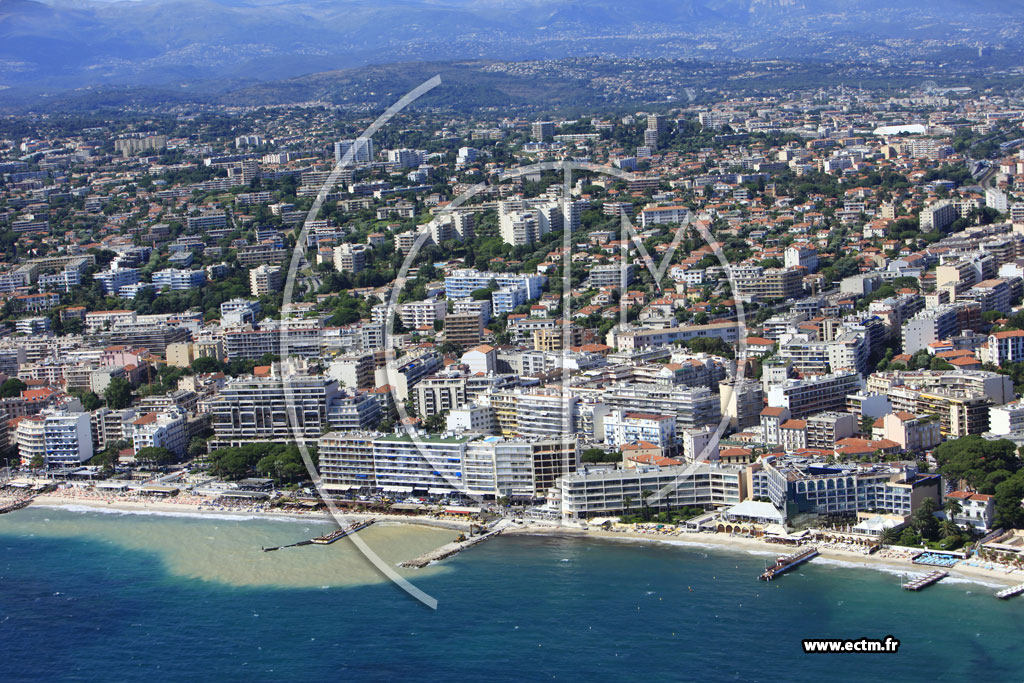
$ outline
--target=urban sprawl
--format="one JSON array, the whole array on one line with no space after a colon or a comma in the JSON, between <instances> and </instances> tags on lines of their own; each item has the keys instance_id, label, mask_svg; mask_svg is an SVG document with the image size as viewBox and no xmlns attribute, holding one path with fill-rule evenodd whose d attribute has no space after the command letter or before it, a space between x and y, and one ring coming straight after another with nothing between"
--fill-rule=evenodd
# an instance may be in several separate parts
<instances>
[{"instance_id":1,"label":"urban sprawl","mask_svg":"<svg viewBox=\"0 0 1024 683\"><path fill-rule=\"evenodd\" d=\"M828 529L843 543L952 551L975 547L1008 566L1024 559L1024 469L1018 454L1024 432L1024 103L1005 92L929 87L888 91L838 87L757 97L719 95L713 101L549 120L501 113L450 114L412 106L371 137L359 137L373 119L320 105L239 108L90 118L87 128L57 116L7 118L0 136L0 294L0 428L5 494L16 501L45 489L56 495L261 507L314 504L321 494L350 509L493 511L522 520L565 525L658 524L795 541L809 528ZM315 460L320 484L315 492L302 453Z\"/></svg>"}]
</instances>

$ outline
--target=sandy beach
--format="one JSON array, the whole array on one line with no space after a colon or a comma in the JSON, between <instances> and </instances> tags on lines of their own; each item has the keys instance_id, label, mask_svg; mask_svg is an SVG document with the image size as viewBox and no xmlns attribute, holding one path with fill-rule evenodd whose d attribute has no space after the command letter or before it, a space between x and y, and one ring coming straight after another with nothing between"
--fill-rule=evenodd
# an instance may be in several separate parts
<instances>
[{"instance_id":1,"label":"sandy beach","mask_svg":"<svg viewBox=\"0 0 1024 683\"><path fill-rule=\"evenodd\" d=\"M70 491L59 491L35 497L32 506L74 507L81 506L132 513L183 514L293 519L327 522L331 520L330 514L323 511L278 510L265 505L233 506L216 504L209 500L195 497L175 500L154 500L112 495L86 496ZM701 547L771 556L787 554L789 547L754 538L722 533L700 533L664 529L658 531L620 525L615 530L589 529L550 523L529 522L506 529L503 533L510 534L586 537L629 542L650 542L681 546ZM821 559L853 567L871 568L894 573L927 573L932 568L913 564L909 559L919 550L887 547L874 555L818 544ZM426 526L461 531L467 530L470 524L462 519L447 517L354 512L342 511L341 518L353 521L372 518L380 522ZM1014 585L1024 582L1024 570L1009 571L968 565L962 561L950 570L950 576L997 586Z\"/></svg>"},{"instance_id":2,"label":"sandy beach","mask_svg":"<svg viewBox=\"0 0 1024 683\"><path fill-rule=\"evenodd\" d=\"M31 506L69 507L82 506L100 509L139 513L144 512L171 514L182 514L276 518L329 522L333 518L327 511L314 511L280 510L263 506L221 506L208 501L196 502L192 500L180 502L172 502L168 500L139 500L113 497L95 498L61 495L61 492L37 496ZM406 515L341 511L340 515L343 519L355 521L373 518L379 522L409 524L463 531L468 529L469 523L459 519Z\"/></svg>"}]
</instances>

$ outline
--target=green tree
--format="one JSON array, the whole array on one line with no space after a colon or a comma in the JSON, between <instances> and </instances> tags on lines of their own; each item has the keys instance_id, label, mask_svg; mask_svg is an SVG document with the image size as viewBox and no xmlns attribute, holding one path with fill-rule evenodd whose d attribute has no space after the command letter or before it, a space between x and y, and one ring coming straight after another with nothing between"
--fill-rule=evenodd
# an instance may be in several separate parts
<instances>
[{"instance_id":1,"label":"green tree","mask_svg":"<svg viewBox=\"0 0 1024 683\"><path fill-rule=\"evenodd\" d=\"M444 431L446 427L446 413L436 413L424 419L423 424L424 429L429 433L440 433Z\"/></svg>"},{"instance_id":2,"label":"green tree","mask_svg":"<svg viewBox=\"0 0 1024 683\"><path fill-rule=\"evenodd\" d=\"M960 534L960 529L951 519L947 518L939 522L938 529L941 537L945 539L961 535Z\"/></svg>"},{"instance_id":3,"label":"green tree","mask_svg":"<svg viewBox=\"0 0 1024 683\"><path fill-rule=\"evenodd\" d=\"M84 410L91 412L103 406L102 400L92 391L83 393L80 399Z\"/></svg>"},{"instance_id":4,"label":"green tree","mask_svg":"<svg viewBox=\"0 0 1024 683\"><path fill-rule=\"evenodd\" d=\"M224 364L216 358L203 356L195 359L190 366L193 372L199 374L206 374L224 371Z\"/></svg>"},{"instance_id":5,"label":"green tree","mask_svg":"<svg viewBox=\"0 0 1024 683\"><path fill-rule=\"evenodd\" d=\"M587 448L581 455L581 461L587 463L597 463L620 462L622 457L621 452L608 452L599 448Z\"/></svg>"},{"instance_id":6,"label":"green tree","mask_svg":"<svg viewBox=\"0 0 1024 683\"><path fill-rule=\"evenodd\" d=\"M483 288L472 291L470 295L471 299L479 301L486 300L490 300L493 290L486 288Z\"/></svg>"},{"instance_id":7,"label":"green tree","mask_svg":"<svg viewBox=\"0 0 1024 683\"><path fill-rule=\"evenodd\" d=\"M860 424L860 429L861 433L868 435L870 437L873 427L876 418L866 415L861 417Z\"/></svg>"},{"instance_id":8,"label":"green tree","mask_svg":"<svg viewBox=\"0 0 1024 683\"><path fill-rule=\"evenodd\" d=\"M126 380L122 378L114 378L110 382L104 392L104 397L109 408L116 410L126 408L131 405L132 397L132 391L130 383Z\"/></svg>"},{"instance_id":9,"label":"green tree","mask_svg":"<svg viewBox=\"0 0 1024 683\"><path fill-rule=\"evenodd\" d=\"M27 384L23 381L15 377L12 377L3 382L0 386L0 397L5 398L20 397L21 392L27 389Z\"/></svg>"},{"instance_id":10,"label":"green tree","mask_svg":"<svg viewBox=\"0 0 1024 683\"><path fill-rule=\"evenodd\" d=\"M649 502L649 498L653 495L653 492L645 489L641 491L642 507L642 513L644 521L650 521L651 517L651 511Z\"/></svg>"},{"instance_id":11,"label":"green tree","mask_svg":"<svg viewBox=\"0 0 1024 683\"><path fill-rule=\"evenodd\" d=\"M899 545L910 547L920 546L922 542L921 536L911 527L907 526L901 533L899 537Z\"/></svg>"},{"instance_id":12,"label":"green tree","mask_svg":"<svg viewBox=\"0 0 1024 683\"><path fill-rule=\"evenodd\" d=\"M117 453L113 448L108 448L95 454L89 461L89 465L100 467L105 472L110 472L116 467L117 461Z\"/></svg>"},{"instance_id":13,"label":"green tree","mask_svg":"<svg viewBox=\"0 0 1024 683\"><path fill-rule=\"evenodd\" d=\"M307 470L297 446L288 446L284 447L275 443L276 448L270 453L259 460L256 465L256 470L260 473L273 478L279 483L292 483L307 477Z\"/></svg>"},{"instance_id":14,"label":"green tree","mask_svg":"<svg viewBox=\"0 0 1024 683\"><path fill-rule=\"evenodd\" d=\"M706 353L732 359L736 356L732 347L720 338L704 337L697 337L683 343L685 347L697 353Z\"/></svg>"},{"instance_id":15,"label":"green tree","mask_svg":"<svg viewBox=\"0 0 1024 683\"><path fill-rule=\"evenodd\" d=\"M938 532L938 521L934 514L937 508L937 504L933 498L927 498L921 502L916 511L912 514L911 526L922 538L930 540L934 538Z\"/></svg>"},{"instance_id":16,"label":"green tree","mask_svg":"<svg viewBox=\"0 0 1024 683\"><path fill-rule=\"evenodd\" d=\"M193 459L201 457L207 454L208 448L206 439L199 437L193 437L190 442L188 448L188 456Z\"/></svg>"},{"instance_id":17,"label":"green tree","mask_svg":"<svg viewBox=\"0 0 1024 683\"><path fill-rule=\"evenodd\" d=\"M1010 478L998 484L995 488L994 498L996 513L996 525L1006 528L1024 528L1024 509L1021 505L1021 501L1024 500L1024 473L1018 471Z\"/></svg>"},{"instance_id":18,"label":"green tree","mask_svg":"<svg viewBox=\"0 0 1024 683\"><path fill-rule=\"evenodd\" d=\"M42 469L46 466L46 462L42 455L36 453L31 459L29 465L34 470L38 470Z\"/></svg>"},{"instance_id":19,"label":"green tree","mask_svg":"<svg viewBox=\"0 0 1024 683\"><path fill-rule=\"evenodd\" d=\"M900 530L894 527L891 527L884 529L880 537L881 542L885 545L894 545L898 543L900 538Z\"/></svg>"},{"instance_id":20,"label":"green tree","mask_svg":"<svg viewBox=\"0 0 1024 683\"><path fill-rule=\"evenodd\" d=\"M969 486L983 493L992 494L997 484L987 478L999 469L1013 474L1020 470L1020 461L1016 453L1016 447L1013 442L1005 439L989 441L976 434L941 443L934 451L934 456L938 464L938 469L948 481L956 482L964 479Z\"/></svg>"},{"instance_id":21,"label":"green tree","mask_svg":"<svg viewBox=\"0 0 1024 683\"><path fill-rule=\"evenodd\" d=\"M962 511L962 504L955 498L945 498L943 507L948 519L953 520L958 513L959 515Z\"/></svg>"},{"instance_id":22,"label":"green tree","mask_svg":"<svg viewBox=\"0 0 1024 683\"><path fill-rule=\"evenodd\" d=\"M136 461L140 462L153 463L159 465L165 465L175 462L177 459L174 453L167 449L162 447L151 447L139 448L135 455Z\"/></svg>"}]
</instances>

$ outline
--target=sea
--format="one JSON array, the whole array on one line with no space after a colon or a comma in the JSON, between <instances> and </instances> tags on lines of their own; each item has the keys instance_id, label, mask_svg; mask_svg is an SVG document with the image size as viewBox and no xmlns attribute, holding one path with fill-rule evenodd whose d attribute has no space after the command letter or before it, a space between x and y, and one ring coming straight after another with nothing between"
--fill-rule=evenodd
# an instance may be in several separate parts
<instances>
[{"instance_id":1,"label":"sea","mask_svg":"<svg viewBox=\"0 0 1024 683\"><path fill-rule=\"evenodd\" d=\"M332 529L318 520L119 512L104 509L32 507L0 518L0 681L452 681L643 680L666 681L943 681L1024 679L1024 597L1001 602L992 596L999 586L950 578L918 594L901 590L898 568L873 569L818 558L769 584L755 580L772 554L720 549L706 545L550 536L503 535L423 570L400 570L416 587L438 600L436 609L428 608L380 575L349 540L263 552L260 548L302 541ZM451 540L456 532L412 525L378 524L359 533L369 547L392 566ZM804 654L801 642L807 638L882 639L890 635L901 641L896 653Z\"/></svg>"}]
</instances>

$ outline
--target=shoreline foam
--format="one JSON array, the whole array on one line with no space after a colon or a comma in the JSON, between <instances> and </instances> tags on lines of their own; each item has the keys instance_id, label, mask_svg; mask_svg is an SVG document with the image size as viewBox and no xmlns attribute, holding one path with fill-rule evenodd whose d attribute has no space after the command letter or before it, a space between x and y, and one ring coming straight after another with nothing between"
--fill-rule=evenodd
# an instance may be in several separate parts
<instances>
[{"instance_id":1,"label":"shoreline foam","mask_svg":"<svg viewBox=\"0 0 1024 683\"><path fill-rule=\"evenodd\" d=\"M328 524L334 521L329 513L321 512L302 513L267 511L200 509L200 506L153 501L110 501L68 498L44 494L38 497L29 507L63 509L75 512L97 512L130 515L171 517L228 521L251 521L266 520ZM537 524L508 527L504 534L588 538L626 542L647 542L678 547L766 556L784 554L786 548L756 539L731 535L687 532L669 535L656 535L628 531L621 532ZM864 568L896 575L924 574L930 569L902 558L867 555L830 548L820 548L821 565L855 569ZM961 565L951 568L948 583L970 582L992 588L1024 583L1023 575ZM462 531L469 527L467 522L415 516L346 512L340 517L353 520L374 518L383 523L407 524Z\"/></svg>"},{"instance_id":2,"label":"shoreline foam","mask_svg":"<svg viewBox=\"0 0 1024 683\"><path fill-rule=\"evenodd\" d=\"M510 528L505 534L516 535L557 536L581 538L587 537L613 541L658 543L678 547L686 547L759 556L776 556L787 553L786 547L746 537L738 537L724 534L688 533L666 536L629 532L614 532L576 529L565 527L545 527L540 525ZM934 568L923 565L915 565L908 559L875 556L843 551L833 548L819 548L820 565L853 569L867 569L897 575L925 575ZM1000 588L1024 582L1024 577L1016 573L1012 574L975 567L957 565L950 570L950 576L943 581L947 583L971 583L993 588Z\"/></svg>"},{"instance_id":3,"label":"shoreline foam","mask_svg":"<svg viewBox=\"0 0 1024 683\"><path fill-rule=\"evenodd\" d=\"M308 513L270 510L236 510L208 508L204 506L156 501L148 501L85 499L42 494L36 498L28 508L58 508L78 512L94 511L103 513L132 514L142 516L157 516L202 519L218 519L226 521L251 521L264 520L305 522L329 524L335 521L332 513L320 511ZM342 520L357 520L374 519L379 522L406 524L462 531L468 529L469 523L458 520L380 513L346 512L338 514Z\"/></svg>"}]
</instances>

